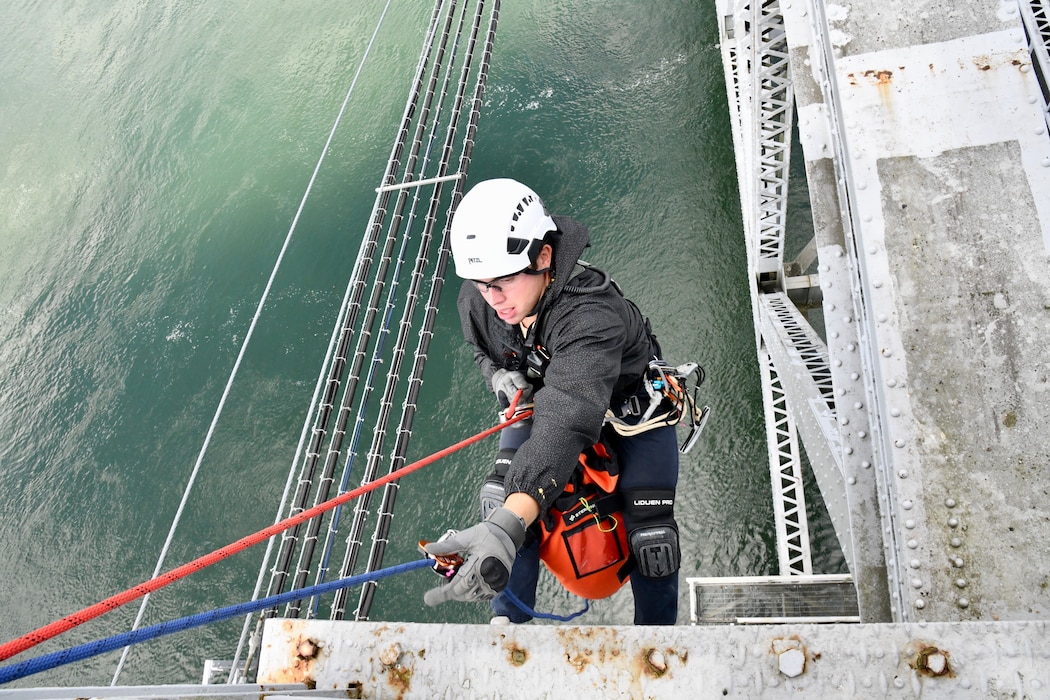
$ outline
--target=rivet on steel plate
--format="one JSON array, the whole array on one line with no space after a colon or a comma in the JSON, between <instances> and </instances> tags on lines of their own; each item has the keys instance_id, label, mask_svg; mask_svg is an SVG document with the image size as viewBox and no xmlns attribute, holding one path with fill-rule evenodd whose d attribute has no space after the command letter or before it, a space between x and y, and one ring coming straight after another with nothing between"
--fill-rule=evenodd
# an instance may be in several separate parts
<instances>
[{"instance_id":1,"label":"rivet on steel plate","mask_svg":"<svg viewBox=\"0 0 1050 700\"><path fill-rule=\"evenodd\" d=\"M913 660L908 663L921 674L937 677L954 675L950 666L948 652L931 645L928 646L920 643L921 647Z\"/></svg>"},{"instance_id":2,"label":"rivet on steel plate","mask_svg":"<svg viewBox=\"0 0 1050 700\"><path fill-rule=\"evenodd\" d=\"M317 643L310 639L305 639L300 642L297 647L297 653L298 657L305 660L314 658L317 655L319 647Z\"/></svg>"},{"instance_id":3,"label":"rivet on steel plate","mask_svg":"<svg viewBox=\"0 0 1050 700\"><path fill-rule=\"evenodd\" d=\"M647 652L645 659L647 665L656 677L662 676L668 669L667 661L663 653L660 650L652 649Z\"/></svg>"},{"instance_id":4,"label":"rivet on steel plate","mask_svg":"<svg viewBox=\"0 0 1050 700\"><path fill-rule=\"evenodd\" d=\"M778 661L779 670L785 675L789 677L797 677L805 670L805 654L799 649L789 649L779 654Z\"/></svg>"}]
</instances>

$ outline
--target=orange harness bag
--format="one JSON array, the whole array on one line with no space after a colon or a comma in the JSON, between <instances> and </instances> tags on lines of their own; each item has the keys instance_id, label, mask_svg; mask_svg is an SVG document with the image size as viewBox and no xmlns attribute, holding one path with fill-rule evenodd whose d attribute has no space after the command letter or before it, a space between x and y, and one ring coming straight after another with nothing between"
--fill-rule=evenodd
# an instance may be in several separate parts
<instances>
[{"instance_id":1,"label":"orange harness bag","mask_svg":"<svg viewBox=\"0 0 1050 700\"><path fill-rule=\"evenodd\" d=\"M578 467L570 482L540 520L542 535L539 558L566 589L578 596L595 600L607 597L618 591L630 573L629 552L621 502L616 490L619 475L616 460L604 443L600 442L581 452Z\"/></svg>"}]
</instances>

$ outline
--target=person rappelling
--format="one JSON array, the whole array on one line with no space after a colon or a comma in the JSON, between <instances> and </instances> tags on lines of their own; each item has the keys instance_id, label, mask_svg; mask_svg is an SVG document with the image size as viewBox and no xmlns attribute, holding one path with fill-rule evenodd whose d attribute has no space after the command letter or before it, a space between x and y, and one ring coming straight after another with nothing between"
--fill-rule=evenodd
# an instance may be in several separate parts
<instances>
[{"instance_id":1,"label":"person rappelling","mask_svg":"<svg viewBox=\"0 0 1050 700\"><path fill-rule=\"evenodd\" d=\"M551 216L536 191L513 179L493 179L478 183L466 194L455 211L449 231L456 274L465 280L457 300L463 331L480 370L503 408L514 405L532 410L531 416L502 430L495 468L480 486L481 523L422 546L426 553L442 562L459 557L446 582L426 592L424 600L430 607L449 601L490 601L495 615L520 624L532 618L541 559L568 590L590 599L606 598L630 580L634 601L634 624L667 626L677 621L681 551L674 507L679 471L677 424L685 416L693 426L686 447L696 440L708 411L698 411L686 385L692 375L702 383L703 371L694 363L674 369L665 363L649 322L605 272L579 259L589 244L588 228L570 217Z\"/></svg>"}]
</instances>

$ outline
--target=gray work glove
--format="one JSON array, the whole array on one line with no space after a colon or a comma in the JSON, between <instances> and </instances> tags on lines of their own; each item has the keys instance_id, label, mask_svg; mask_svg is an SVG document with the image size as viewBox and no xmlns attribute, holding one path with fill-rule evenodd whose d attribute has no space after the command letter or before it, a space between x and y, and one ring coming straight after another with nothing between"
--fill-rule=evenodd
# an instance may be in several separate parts
<instances>
[{"instance_id":1,"label":"gray work glove","mask_svg":"<svg viewBox=\"0 0 1050 700\"><path fill-rule=\"evenodd\" d=\"M507 409L519 390L523 391L518 404L527 404L532 395L533 387L522 372L503 369L498 369L491 377L491 387L502 407Z\"/></svg>"},{"instance_id":2,"label":"gray work glove","mask_svg":"<svg viewBox=\"0 0 1050 700\"><path fill-rule=\"evenodd\" d=\"M510 510L501 507L491 513L485 521L449 537L426 545L427 553L440 556L458 554L464 558L455 575L446 583L425 593L424 602L429 606L435 606L449 600L472 602L489 600L506 588L517 551L523 544L526 532L523 520Z\"/></svg>"}]
</instances>

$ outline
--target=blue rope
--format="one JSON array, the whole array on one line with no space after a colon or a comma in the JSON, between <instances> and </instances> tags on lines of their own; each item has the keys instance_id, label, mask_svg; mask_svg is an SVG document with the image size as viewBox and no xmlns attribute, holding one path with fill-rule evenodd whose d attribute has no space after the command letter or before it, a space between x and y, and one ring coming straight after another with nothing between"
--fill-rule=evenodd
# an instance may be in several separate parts
<instances>
[{"instance_id":1,"label":"blue rope","mask_svg":"<svg viewBox=\"0 0 1050 700\"><path fill-rule=\"evenodd\" d=\"M518 598L508 587L503 592L507 599L525 613L535 618L546 619L564 622L570 621L589 611L589 600L584 599L584 606L580 611L563 616L550 613L542 613L535 611Z\"/></svg>"},{"instance_id":2,"label":"blue rope","mask_svg":"<svg viewBox=\"0 0 1050 700\"><path fill-rule=\"evenodd\" d=\"M433 562L427 558L280 594L257 600L230 606L142 628L0 668L0 685L31 675L133 644L169 634L255 612L296 600L418 569L431 566Z\"/></svg>"}]
</instances>

